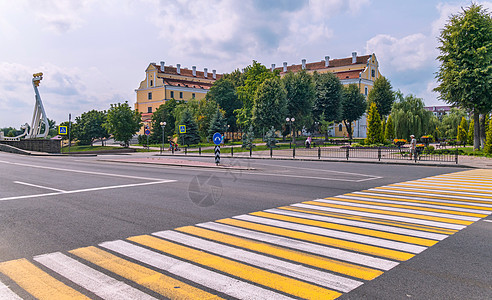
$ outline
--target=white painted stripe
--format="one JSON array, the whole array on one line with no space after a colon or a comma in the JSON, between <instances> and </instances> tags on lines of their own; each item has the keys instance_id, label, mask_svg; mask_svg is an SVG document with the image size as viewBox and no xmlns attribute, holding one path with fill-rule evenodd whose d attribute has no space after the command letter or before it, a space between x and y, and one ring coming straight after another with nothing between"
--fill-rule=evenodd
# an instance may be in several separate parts
<instances>
[{"instance_id":1,"label":"white painted stripe","mask_svg":"<svg viewBox=\"0 0 492 300\"><path fill-rule=\"evenodd\" d=\"M420 219L416 219L412 218L389 215L380 214L349 210L345 209L340 209L315 205L304 204L300 203L301 204L292 204L292 206L300 207L318 210L332 212L362 216L383 219L393 221L399 221L411 223L416 224L432 226L443 228L461 230L467 226L445 223Z\"/></svg>"},{"instance_id":2,"label":"white painted stripe","mask_svg":"<svg viewBox=\"0 0 492 300\"><path fill-rule=\"evenodd\" d=\"M275 272L285 276L288 276L317 284L328 288L335 289L342 292L348 292L363 284L362 282L307 267L300 264L296 264L267 256L228 246L181 233L172 231L160 231L152 234L159 237L185 245L192 247L248 264Z\"/></svg>"},{"instance_id":3,"label":"white painted stripe","mask_svg":"<svg viewBox=\"0 0 492 300\"><path fill-rule=\"evenodd\" d=\"M421 183L431 183L447 185L453 185L455 186L459 184L461 185L466 184L464 185L470 184L475 187L482 187L486 190L488 189L492 189L492 184L488 184L484 183L479 179L477 179L481 181L479 182L476 180L468 180L448 179L450 180L442 179L438 179L434 178L428 179L424 178L424 179L415 180L410 182Z\"/></svg>"},{"instance_id":4,"label":"white painted stripe","mask_svg":"<svg viewBox=\"0 0 492 300\"><path fill-rule=\"evenodd\" d=\"M393 184L389 186L408 186L421 188L426 188L444 190L451 190L461 192L481 192L491 194L492 190L483 188L481 189L473 188L467 187L469 188L463 188L460 186L455 184L454 186L444 185L438 185L433 182L431 183L408 182L407 182L401 182L403 183Z\"/></svg>"},{"instance_id":5,"label":"white painted stripe","mask_svg":"<svg viewBox=\"0 0 492 300\"><path fill-rule=\"evenodd\" d=\"M68 191L42 194L38 194L21 196L16 196L12 197L0 198L0 201L16 200L21 199L39 198L40 197L53 196L63 194L70 194L87 192L105 190L123 188L141 186L151 185L165 183L175 182L177 180L166 180L162 181L158 181L130 184L111 186L108 186L84 189Z\"/></svg>"},{"instance_id":6,"label":"white painted stripe","mask_svg":"<svg viewBox=\"0 0 492 300\"><path fill-rule=\"evenodd\" d=\"M417 195L424 195L428 196L449 198L453 199L468 200L482 201L486 202L484 204L480 203L481 206L487 206L487 207L491 206L486 203L488 203L486 199L477 198L462 196L451 195L447 194L425 193L421 191L407 191L399 189L400 190L392 189L388 189L372 188L368 191L392 192L400 194ZM433 198L428 198L426 199L430 199L434 200ZM473 203L477 204L476 202Z\"/></svg>"},{"instance_id":7,"label":"white painted stripe","mask_svg":"<svg viewBox=\"0 0 492 300\"><path fill-rule=\"evenodd\" d=\"M390 188L388 189L395 188L416 191L433 192L442 194L443 193L447 192L462 195L482 196L487 197L491 197L491 193L481 193L471 192L451 191L445 191L442 189L433 189L429 188L429 189L413 187L398 186L394 185L389 185L391 186L383 186L383 188ZM473 197L469 199L477 199Z\"/></svg>"},{"instance_id":8,"label":"white painted stripe","mask_svg":"<svg viewBox=\"0 0 492 300\"><path fill-rule=\"evenodd\" d=\"M483 220L484 222L488 222L492 223L492 220Z\"/></svg>"},{"instance_id":9,"label":"white painted stripe","mask_svg":"<svg viewBox=\"0 0 492 300\"><path fill-rule=\"evenodd\" d=\"M151 266L168 272L207 287L239 299L294 299L289 297L234 278L211 271L184 261L179 260L121 240L106 242L99 244L103 247L126 256Z\"/></svg>"},{"instance_id":10,"label":"white painted stripe","mask_svg":"<svg viewBox=\"0 0 492 300\"><path fill-rule=\"evenodd\" d=\"M6 285L1 282L0 283L0 299L5 300L23 300L19 296L9 289Z\"/></svg>"},{"instance_id":11,"label":"white painted stripe","mask_svg":"<svg viewBox=\"0 0 492 300\"><path fill-rule=\"evenodd\" d=\"M328 257L340 260L358 264L387 271L399 264L400 263L363 254L351 252L339 249L288 238L250 230L213 222L208 222L195 225L197 226L225 233L247 238L285 247L302 251Z\"/></svg>"},{"instance_id":12,"label":"white painted stripe","mask_svg":"<svg viewBox=\"0 0 492 300\"><path fill-rule=\"evenodd\" d=\"M280 209L267 209L266 212L285 215L302 218L321 221L325 222L329 222L351 226L359 227L394 233L405 235L437 240L442 240L449 236L447 235L427 232L416 230L402 228L384 225L363 222L331 217L319 215Z\"/></svg>"},{"instance_id":13,"label":"white painted stripe","mask_svg":"<svg viewBox=\"0 0 492 300\"><path fill-rule=\"evenodd\" d=\"M249 215L239 215L232 218L273 226L310 233L342 239L372 245L414 253L419 253L427 249L427 247L393 241L361 235L332 230L323 228L299 224L258 217Z\"/></svg>"},{"instance_id":14,"label":"white painted stripe","mask_svg":"<svg viewBox=\"0 0 492 300\"><path fill-rule=\"evenodd\" d=\"M86 265L59 252L41 255L34 257L34 260L40 263L70 280L104 299L112 299L116 300L121 299L155 299L155 298L122 282L117 280L89 267Z\"/></svg>"},{"instance_id":15,"label":"white painted stripe","mask_svg":"<svg viewBox=\"0 0 492 300\"><path fill-rule=\"evenodd\" d=\"M315 200L313 201L331 204L342 205L363 208L376 209L390 212L394 212L409 213L418 215L439 217L459 220L472 221L476 221L481 218L473 217L463 216L441 213L425 211L410 209L406 209L398 208L383 206L363 204L358 203L346 202L342 200L344 199L338 198L341 200L333 200L323 199Z\"/></svg>"},{"instance_id":16,"label":"white painted stripe","mask_svg":"<svg viewBox=\"0 0 492 300\"><path fill-rule=\"evenodd\" d=\"M45 189L51 190L63 193L65 192L64 190L48 187L33 184L19 181L14 181L14 183L20 184L33 187Z\"/></svg>"},{"instance_id":17,"label":"white painted stripe","mask_svg":"<svg viewBox=\"0 0 492 300\"><path fill-rule=\"evenodd\" d=\"M402 199L419 200L431 202L445 203L450 204L462 205L466 205L478 207L492 207L492 203L491 205L487 205L469 202L453 200L447 200L431 198L426 198L422 197L398 195L386 193L379 193L359 192L353 192L354 194L358 194L371 196L390 197ZM492 211L483 210L475 209L468 209L474 211L481 213L488 214L492 213Z\"/></svg>"},{"instance_id":18,"label":"white painted stripe","mask_svg":"<svg viewBox=\"0 0 492 300\"><path fill-rule=\"evenodd\" d=\"M472 213L485 214L490 214L490 211L485 211L472 209L460 208L448 206L437 205L421 203L414 202L410 202L395 200L387 200L374 198L364 197L360 197L344 195L341 195L336 197L339 198L356 200L360 200L364 201L381 203L390 204L402 205L419 207L428 208L433 208L443 210L462 212Z\"/></svg>"}]
</instances>

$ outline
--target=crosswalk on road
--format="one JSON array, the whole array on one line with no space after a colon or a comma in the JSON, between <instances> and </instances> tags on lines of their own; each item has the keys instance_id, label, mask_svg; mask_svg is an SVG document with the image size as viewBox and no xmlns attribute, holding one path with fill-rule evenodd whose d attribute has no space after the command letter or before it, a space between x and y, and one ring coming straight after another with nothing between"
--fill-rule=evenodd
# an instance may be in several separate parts
<instances>
[{"instance_id":1,"label":"crosswalk on road","mask_svg":"<svg viewBox=\"0 0 492 300\"><path fill-rule=\"evenodd\" d=\"M374 279L448 237L492 213L492 170L472 170L441 175L364 190L324 199L317 199L199 224L112 241L64 252L51 253L0 263L0 299L20 299L27 296L42 299L245 299L334 299Z\"/></svg>"}]
</instances>

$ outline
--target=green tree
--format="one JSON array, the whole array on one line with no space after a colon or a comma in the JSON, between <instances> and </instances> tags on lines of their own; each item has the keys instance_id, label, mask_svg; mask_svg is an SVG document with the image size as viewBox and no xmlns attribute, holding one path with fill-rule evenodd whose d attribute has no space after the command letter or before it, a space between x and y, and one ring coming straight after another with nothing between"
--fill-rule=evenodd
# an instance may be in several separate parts
<instances>
[{"instance_id":1,"label":"green tree","mask_svg":"<svg viewBox=\"0 0 492 300\"><path fill-rule=\"evenodd\" d=\"M492 118L491 118L488 123L488 127L487 132L486 141L484 149L484 152L488 154L492 154Z\"/></svg>"},{"instance_id":2,"label":"green tree","mask_svg":"<svg viewBox=\"0 0 492 300\"><path fill-rule=\"evenodd\" d=\"M313 104L315 97L315 88L312 76L308 74L305 70L295 73L289 72L281 79L286 91L287 113L286 111L287 116L296 118L296 122L299 126L303 125L307 127L311 125L312 121L312 117L311 116Z\"/></svg>"},{"instance_id":3,"label":"green tree","mask_svg":"<svg viewBox=\"0 0 492 300\"><path fill-rule=\"evenodd\" d=\"M110 134L112 134L115 140L118 141L124 142L126 148L127 146L128 148L130 139L135 135L142 126L141 117L141 113L131 109L127 101L124 103L111 104L111 106L107 113L107 121L103 125Z\"/></svg>"},{"instance_id":4,"label":"green tree","mask_svg":"<svg viewBox=\"0 0 492 300\"><path fill-rule=\"evenodd\" d=\"M286 107L286 92L279 78L278 77L267 79L259 86L255 94L254 102L254 106L252 114L253 118L253 122L258 130L265 129L272 127L279 130L284 122Z\"/></svg>"},{"instance_id":5,"label":"green tree","mask_svg":"<svg viewBox=\"0 0 492 300\"><path fill-rule=\"evenodd\" d=\"M104 111L91 110L82 114L81 116L75 118L75 124L73 124L73 137L78 140L80 145L89 145L93 146L94 141L97 139L101 139L101 143L103 143L103 139L110 136L107 130L103 125L107 119L106 112Z\"/></svg>"},{"instance_id":6,"label":"green tree","mask_svg":"<svg viewBox=\"0 0 492 300\"><path fill-rule=\"evenodd\" d=\"M179 123L181 125L185 125L186 127L186 133L180 133L180 141L186 145L189 146L189 145L198 144L200 141L200 137L197 124L194 119L190 111L191 110L186 109L183 114Z\"/></svg>"},{"instance_id":7,"label":"green tree","mask_svg":"<svg viewBox=\"0 0 492 300\"><path fill-rule=\"evenodd\" d=\"M341 106L341 118L348 132L349 138L352 139L353 130L352 129L352 123L360 118L364 113L366 109L366 101L364 96L359 92L359 87L355 84L351 84L343 88Z\"/></svg>"},{"instance_id":8,"label":"green tree","mask_svg":"<svg viewBox=\"0 0 492 300\"><path fill-rule=\"evenodd\" d=\"M383 142L383 131L381 119L379 112L378 112L376 103L372 102L370 105L367 116L367 136L365 140L365 144L377 144Z\"/></svg>"},{"instance_id":9,"label":"green tree","mask_svg":"<svg viewBox=\"0 0 492 300\"><path fill-rule=\"evenodd\" d=\"M227 129L226 119L225 121L224 115L220 110L218 107L215 114L211 120L211 122L208 131L208 137L211 141L212 139L214 134L217 132L221 133L223 135Z\"/></svg>"},{"instance_id":10,"label":"green tree","mask_svg":"<svg viewBox=\"0 0 492 300\"><path fill-rule=\"evenodd\" d=\"M473 114L474 124L474 149L478 150L480 146L479 114L490 111L492 107L492 67L492 17L481 5L473 4L456 15L452 15L441 32L439 40L440 44L439 48L440 52L438 59L441 63L439 70L436 76L439 85L434 90L440 93L440 98L448 103L471 110Z\"/></svg>"},{"instance_id":11,"label":"green tree","mask_svg":"<svg viewBox=\"0 0 492 300\"><path fill-rule=\"evenodd\" d=\"M468 135L467 130L468 124L465 118L466 117L462 117L460 124L458 127L457 134L457 141L461 142L464 146L466 144Z\"/></svg>"},{"instance_id":12,"label":"green tree","mask_svg":"<svg viewBox=\"0 0 492 300\"><path fill-rule=\"evenodd\" d=\"M369 105L374 102L377 106L377 110L382 118L389 115L391 111L392 106L395 100L394 92L392 90L391 82L382 76L375 80L374 85L370 92L369 92L367 100Z\"/></svg>"},{"instance_id":13,"label":"green tree","mask_svg":"<svg viewBox=\"0 0 492 300\"><path fill-rule=\"evenodd\" d=\"M433 113L425 109L425 105L422 99L414 96L410 94L404 97L402 93L398 91L396 94L396 100L393 106L391 114L395 129L395 134L396 138L401 138L409 140L411 134L419 137L430 133L430 121Z\"/></svg>"},{"instance_id":14,"label":"green tree","mask_svg":"<svg viewBox=\"0 0 492 300\"><path fill-rule=\"evenodd\" d=\"M385 129L384 138L387 141L393 141L395 138L395 131L392 117L389 115L387 120Z\"/></svg>"},{"instance_id":15,"label":"green tree","mask_svg":"<svg viewBox=\"0 0 492 300\"><path fill-rule=\"evenodd\" d=\"M341 113L341 109L343 86L338 78L333 73L326 73L320 74L315 71L313 78L315 85L315 99L313 107L313 116L316 121L320 121L324 120L329 122L339 120Z\"/></svg>"},{"instance_id":16,"label":"green tree","mask_svg":"<svg viewBox=\"0 0 492 300\"><path fill-rule=\"evenodd\" d=\"M226 123L230 126L230 131L237 131L237 126L236 122L237 120L234 111L241 108L241 103L237 95L233 80L228 78L221 78L214 83L208 92L206 96L207 100L212 100L216 102L225 112Z\"/></svg>"},{"instance_id":17,"label":"green tree","mask_svg":"<svg viewBox=\"0 0 492 300\"><path fill-rule=\"evenodd\" d=\"M467 135L466 143L470 145L473 145L474 133L474 119L470 120L468 128Z\"/></svg>"},{"instance_id":18,"label":"green tree","mask_svg":"<svg viewBox=\"0 0 492 300\"><path fill-rule=\"evenodd\" d=\"M466 117L466 113L467 112L462 109L455 108L451 108L451 110L449 114L443 116L441 121L439 125L439 130L441 133L443 138L455 138L457 135L457 130L459 125L462 118L462 117Z\"/></svg>"},{"instance_id":19,"label":"green tree","mask_svg":"<svg viewBox=\"0 0 492 300\"><path fill-rule=\"evenodd\" d=\"M255 146L253 142L254 142L254 132L253 127L251 124L248 129L242 136L242 147L245 148L251 149L252 148Z\"/></svg>"},{"instance_id":20,"label":"green tree","mask_svg":"<svg viewBox=\"0 0 492 300\"><path fill-rule=\"evenodd\" d=\"M276 147L277 139L276 131L274 127L272 126L267 132L265 135L264 140L266 142L266 146L269 148L273 148Z\"/></svg>"},{"instance_id":21,"label":"green tree","mask_svg":"<svg viewBox=\"0 0 492 300\"><path fill-rule=\"evenodd\" d=\"M167 142L168 137L172 137L175 131L176 119L174 115L177 104L176 99L172 99L165 101L165 103L160 105L157 110L153 113L152 118L152 131L150 137L150 141L154 143L158 143L162 142L163 133L162 130L161 122L166 122L164 129L164 134L165 142Z\"/></svg>"}]
</instances>

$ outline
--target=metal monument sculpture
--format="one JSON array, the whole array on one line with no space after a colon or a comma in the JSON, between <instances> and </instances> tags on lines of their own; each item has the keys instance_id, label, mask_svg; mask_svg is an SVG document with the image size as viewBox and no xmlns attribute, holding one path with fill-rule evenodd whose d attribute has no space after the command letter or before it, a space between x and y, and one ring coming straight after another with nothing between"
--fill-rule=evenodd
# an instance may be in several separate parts
<instances>
[{"instance_id":1,"label":"metal monument sculpture","mask_svg":"<svg viewBox=\"0 0 492 300\"><path fill-rule=\"evenodd\" d=\"M49 124L40 95L38 89L39 84L43 77L43 73L39 73L33 74L32 84L34 89L36 101L32 120L29 132L25 138L46 138L49 132ZM42 126L44 123L44 130L45 131L41 132Z\"/></svg>"}]
</instances>

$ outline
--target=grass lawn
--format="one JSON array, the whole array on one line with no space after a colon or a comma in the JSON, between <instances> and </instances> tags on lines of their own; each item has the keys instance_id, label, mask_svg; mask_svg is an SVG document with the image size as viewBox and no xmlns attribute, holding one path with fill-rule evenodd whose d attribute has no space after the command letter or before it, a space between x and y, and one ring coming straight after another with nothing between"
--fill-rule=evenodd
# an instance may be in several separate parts
<instances>
[{"instance_id":1,"label":"grass lawn","mask_svg":"<svg viewBox=\"0 0 492 300\"><path fill-rule=\"evenodd\" d=\"M121 147L107 146L95 146L86 145L82 146L71 146L70 148L70 152L74 152L93 151L102 151L109 150L122 149ZM66 146L61 149L62 154L63 153L67 153L69 152L69 148L70 147Z\"/></svg>"}]
</instances>

